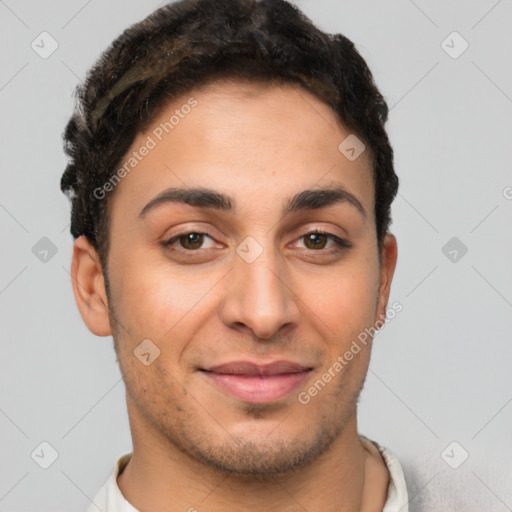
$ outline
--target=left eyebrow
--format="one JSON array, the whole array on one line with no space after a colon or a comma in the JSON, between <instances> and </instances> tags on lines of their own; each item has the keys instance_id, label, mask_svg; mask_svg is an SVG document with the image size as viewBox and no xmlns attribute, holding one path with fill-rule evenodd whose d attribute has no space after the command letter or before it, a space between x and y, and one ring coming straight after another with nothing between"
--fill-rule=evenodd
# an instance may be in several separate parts
<instances>
[{"instance_id":1,"label":"left eyebrow","mask_svg":"<svg viewBox=\"0 0 512 512\"><path fill-rule=\"evenodd\" d=\"M140 218L144 217L148 212L163 204L170 203L179 203L201 208L220 210L236 214L236 201L230 196L210 188L197 187L195 188L170 188L163 191L147 203L138 214ZM365 220L367 216L364 207L357 197L341 186L332 188L304 190L289 198L282 210L283 217L291 213L304 210L313 210L327 207L342 203L347 203L356 209Z\"/></svg>"},{"instance_id":2,"label":"left eyebrow","mask_svg":"<svg viewBox=\"0 0 512 512\"><path fill-rule=\"evenodd\" d=\"M366 212L361 202L357 197L341 186L324 189L313 189L305 190L293 196L286 204L282 212L283 216L301 210L311 210L323 208L345 202L356 208L363 218L366 219Z\"/></svg>"}]
</instances>

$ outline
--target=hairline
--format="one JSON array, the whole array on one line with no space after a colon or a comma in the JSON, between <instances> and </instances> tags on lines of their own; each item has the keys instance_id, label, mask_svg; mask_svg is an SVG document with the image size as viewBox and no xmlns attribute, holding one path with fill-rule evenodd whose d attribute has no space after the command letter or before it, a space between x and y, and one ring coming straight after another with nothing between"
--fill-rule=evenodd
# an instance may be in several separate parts
<instances>
[{"instance_id":1,"label":"hairline","mask_svg":"<svg viewBox=\"0 0 512 512\"><path fill-rule=\"evenodd\" d=\"M282 76L270 76L250 75L233 73L229 71L222 73L214 72L201 78L198 82L170 96L162 95L156 105L151 117L145 122L138 121L136 134L144 132L158 117L164 109L170 108L195 92L215 92L233 94L245 91L242 97L249 97L248 89L235 90L236 85L241 83L247 86L254 86L263 91L273 88L291 87L310 94L330 108L340 128L348 128L338 113L328 101L319 94L302 83ZM112 191L106 194L98 223L96 227L96 247L104 273L106 273L110 248L110 213L112 201L119 187L115 187ZM380 262L382 251L383 239L378 243L379 230L378 221L376 217L377 213L376 161L374 148L368 143L368 152L361 156L368 159L368 164L373 186L373 216L375 227L375 234L377 238L377 248ZM357 130L350 127L350 130L366 142L367 138ZM131 150L131 146L121 158L122 162Z\"/></svg>"}]
</instances>

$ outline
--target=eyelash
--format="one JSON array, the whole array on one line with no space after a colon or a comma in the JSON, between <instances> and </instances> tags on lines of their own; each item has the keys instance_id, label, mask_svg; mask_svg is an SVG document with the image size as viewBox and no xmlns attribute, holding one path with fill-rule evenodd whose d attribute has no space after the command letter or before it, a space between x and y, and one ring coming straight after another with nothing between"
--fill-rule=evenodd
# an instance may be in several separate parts
<instances>
[{"instance_id":1,"label":"eyelash","mask_svg":"<svg viewBox=\"0 0 512 512\"><path fill-rule=\"evenodd\" d=\"M345 249L348 249L352 247L347 241L331 233L317 229L315 229L300 236L299 240L309 235L314 234L324 235L335 242L337 246L334 248L334 252L339 252ZM163 242L162 244L166 249L183 236L191 234L206 235L213 239L213 237L207 232L191 230L182 232ZM183 252L192 255L205 250L203 249L190 250L181 248L179 249L171 249L175 252ZM326 251L326 249L321 249L317 250L313 249L308 249L313 252L319 252Z\"/></svg>"}]
</instances>

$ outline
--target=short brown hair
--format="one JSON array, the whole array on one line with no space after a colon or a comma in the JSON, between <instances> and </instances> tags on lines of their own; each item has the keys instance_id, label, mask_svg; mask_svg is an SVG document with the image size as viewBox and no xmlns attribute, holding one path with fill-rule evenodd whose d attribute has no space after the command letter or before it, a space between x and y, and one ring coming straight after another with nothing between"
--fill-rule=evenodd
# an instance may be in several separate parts
<instances>
[{"instance_id":1,"label":"short brown hair","mask_svg":"<svg viewBox=\"0 0 512 512\"><path fill-rule=\"evenodd\" d=\"M61 179L61 190L70 198L72 206L70 231L75 238L84 234L96 250L105 269L108 250L108 197L99 199L94 192L112 177L138 132L144 131L161 105L197 86L211 82L218 78L245 78L255 81L274 83L296 82L332 107L346 127L369 147L372 160L375 191L375 218L379 251L391 221L391 204L398 190L398 181L393 164L393 152L384 127L388 116L387 104L375 85L371 72L351 41L341 34L327 34L318 29L296 6L285 0L181 0L161 7L141 21L127 28L103 53L89 72L83 85L77 86L75 110L63 133L64 149L70 160Z\"/></svg>"}]
</instances>

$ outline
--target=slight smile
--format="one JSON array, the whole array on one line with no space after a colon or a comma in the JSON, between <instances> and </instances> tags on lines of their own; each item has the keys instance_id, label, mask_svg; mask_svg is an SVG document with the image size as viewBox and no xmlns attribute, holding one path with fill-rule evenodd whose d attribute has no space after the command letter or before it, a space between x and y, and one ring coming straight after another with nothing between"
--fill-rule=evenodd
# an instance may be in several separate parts
<instances>
[{"instance_id":1,"label":"slight smile","mask_svg":"<svg viewBox=\"0 0 512 512\"><path fill-rule=\"evenodd\" d=\"M214 366L207 369L201 368L199 369L209 382L228 395L248 403L261 404L274 402L286 397L308 378L312 368L289 361L279 361L265 365L260 365L247 361L235 361L230 363Z\"/></svg>"}]
</instances>

